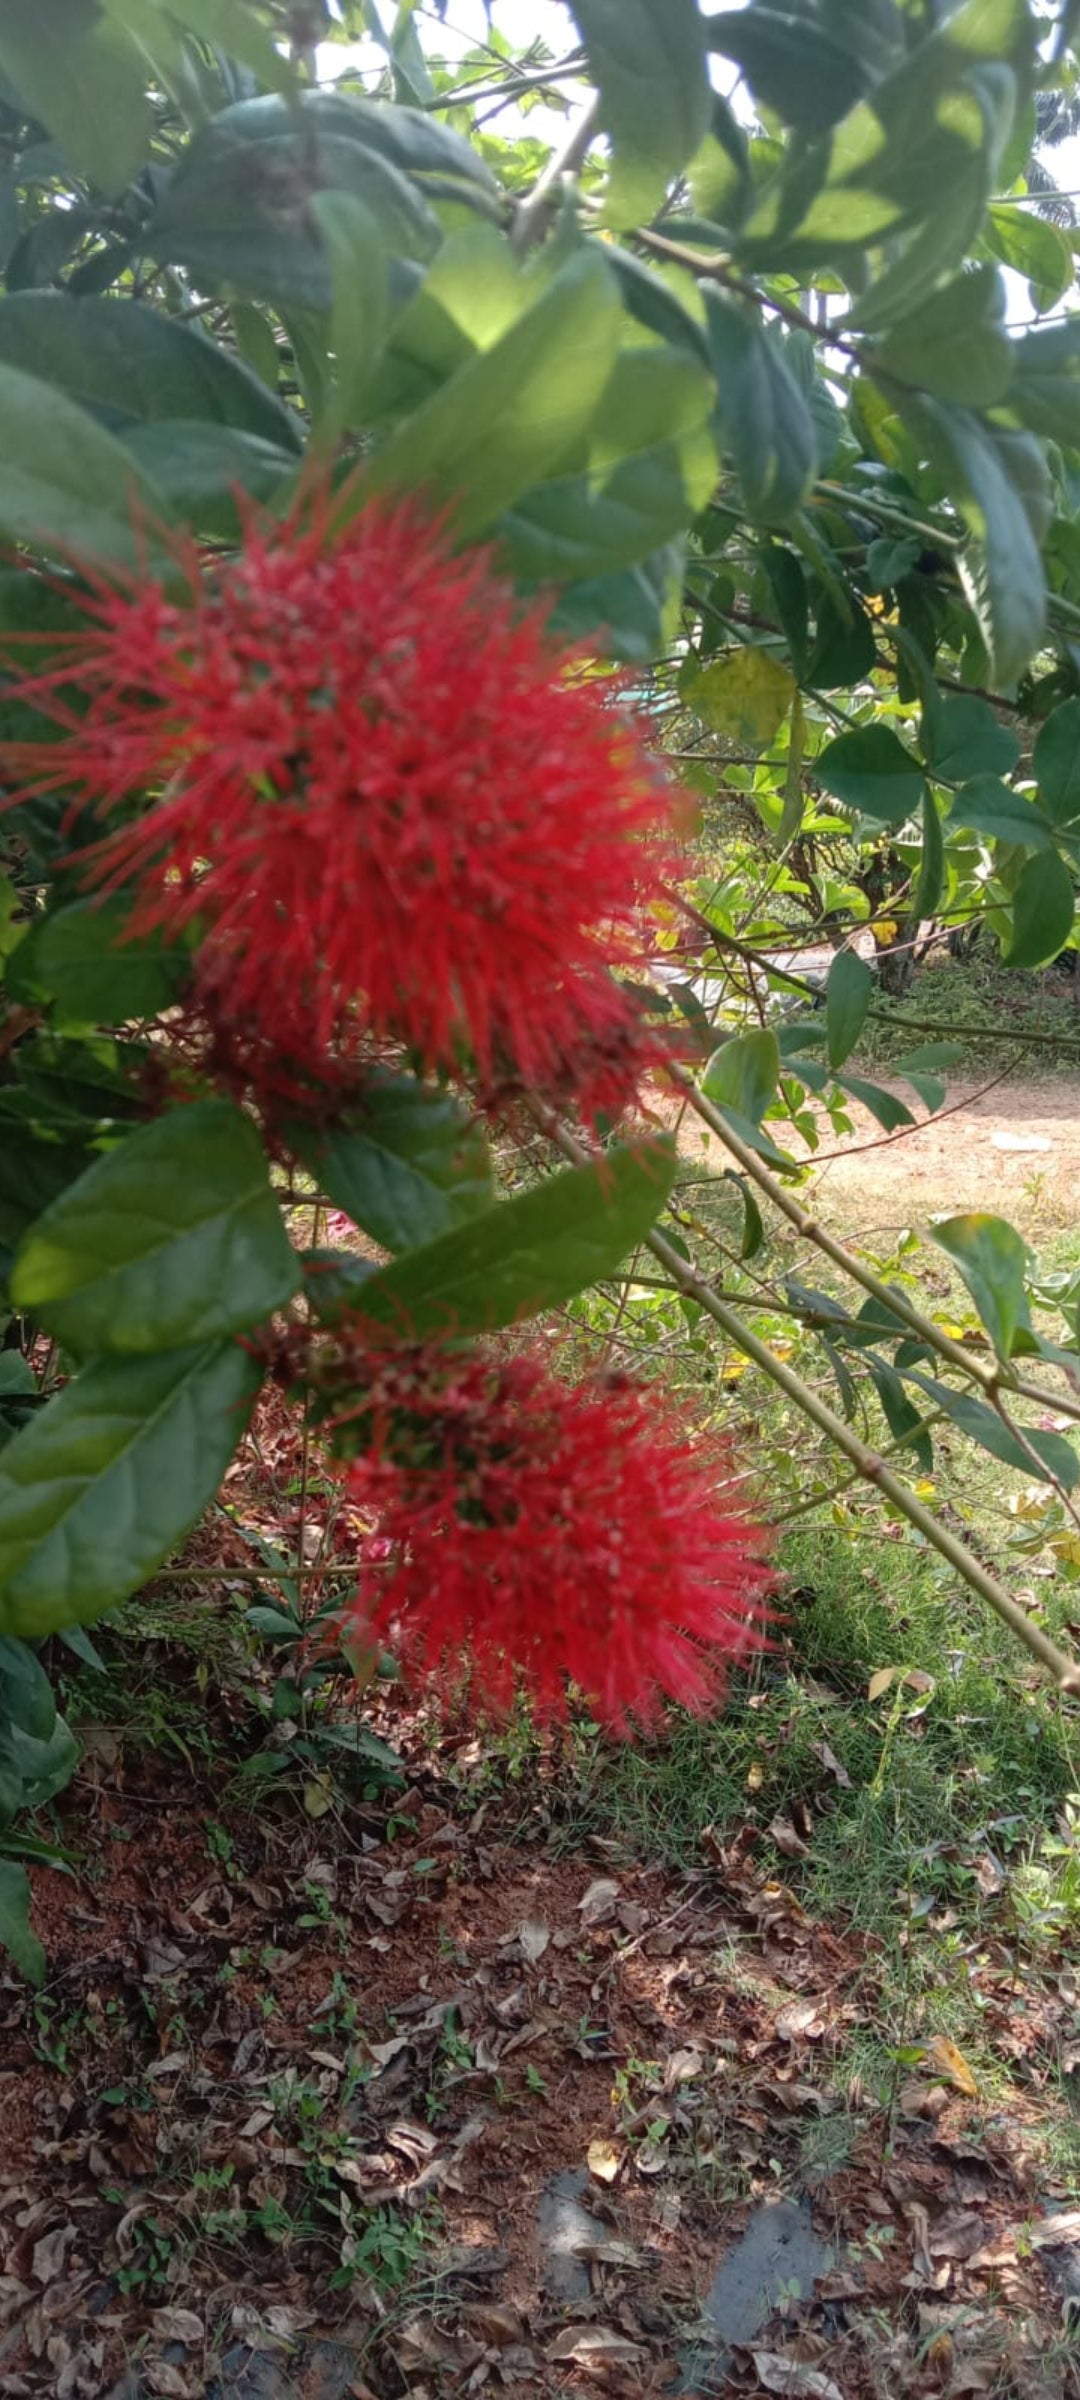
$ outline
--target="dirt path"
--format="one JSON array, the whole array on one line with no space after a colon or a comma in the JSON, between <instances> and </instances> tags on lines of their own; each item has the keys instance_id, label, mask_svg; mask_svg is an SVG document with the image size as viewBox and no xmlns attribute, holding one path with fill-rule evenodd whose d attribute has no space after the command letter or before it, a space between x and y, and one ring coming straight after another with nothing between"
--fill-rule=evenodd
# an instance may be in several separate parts
<instances>
[{"instance_id":1,"label":"dirt path","mask_svg":"<svg viewBox=\"0 0 1080 2400\"><path fill-rule=\"evenodd\" d=\"M867 1110L851 1101L852 1135L836 1136L824 1111L817 1111L821 1132L813 1183L830 1220L867 1239L891 1239L908 1224L918 1227L939 1212L978 1209L1002 1213L1030 1239L1073 1226L1080 1215L1080 1076L1037 1080L1016 1079L987 1088L986 1080L950 1080L943 1111L911 1128L887 1137ZM703 1157L718 1165L717 1146L691 1116L685 1117L678 1141L685 1156ZM903 1082L875 1077L921 1114L921 1105ZM799 1138L776 1135L794 1156L812 1157Z\"/></svg>"}]
</instances>

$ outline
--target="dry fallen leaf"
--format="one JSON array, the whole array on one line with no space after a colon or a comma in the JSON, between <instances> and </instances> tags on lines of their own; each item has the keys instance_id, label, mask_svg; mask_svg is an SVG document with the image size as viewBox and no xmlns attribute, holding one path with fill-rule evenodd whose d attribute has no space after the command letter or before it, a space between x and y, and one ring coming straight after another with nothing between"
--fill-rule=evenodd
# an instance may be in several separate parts
<instances>
[{"instance_id":1,"label":"dry fallen leaf","mask_svg":"<svg viewBox=\"0 0 1080 2400\"><path fill-rule=\"evenodd\" d=\"M845 2400L837 2385L827 2376L796 2357L784 2352L754 2350L750 2355L761 2386L770 2394L791 2395L793 2400Z\"/></svg>"},{"instance_id":2,"label":"dry fallen leaf","mask_svg":"<svg viewBox=\"0 0 1080 2400\"><path fill-rule=\"evenodd\" d=\"M635 2365L643 2361L646 2354L641 2346L607 2327L570 2326L557 2336L545 2354L550 2363L571 2360L580 2365L605 2369L616 2364Z\"/></svg>"},{"instance_id":3,"label":"dry fallen leaf","mask_svg":"<svg viewBox=\"0 0 1080 2400\"><path fill-rule=\"evenodd\" d=\"M530 1964L535 1963L543 1956L551 1940L551 1928L539 1919L525 1919L518 1929L518 1940L523 1958Z\"/></svg>"},{"instance_id":4,"label":"dry fallen leaf","mask_svg":"<svg viewBox=\"0 0 1080 2400\"><path fill-rule=\"evenodd\" d=\"M599 1925L612 1917L620 1895L620 1888L617 1882L610 1878L596 1878L589 1886L578 1905L583 1926L590 1927Z\"/></svg>"},{"instance_id":5,"label":"dry fallen leaf","mask_svg":"<svg viewBox=\"0 0 1080 2400\"><path fill-rule=\"evenodd\" d=\"M947 2082L964 2096L974 2098L978 2096L978 2084L961 2051L945 2035L936 2035L925 2045L924 2060L935 2076Z\"/></svg>"},{"instance_id":6,"label":"dry fallen leaf","mask_svg":"<svg viewBox=\"0 0 1080 2400\"><path fill-rule=\"evenodd\" d=\"M783 1855L790 1858L801 1858L808 1855L808 1845L797 1832L793 1824L781 1815L777 1815L771 1822L768 1829L769 1834Z\"/></svg>"},{"instance_id":7,"label":"dry fallen leaf","mask_svg":"<svg viewBox=\"0 0 1080 2400\"><path fill-rule=\"evenodd\" d=\"M607 2184L613 2183L617 2177L623 2162L624 2153L609 2141L599 2138L590 2142L586 2156L590 2174L598 2180Z\"/></svg>"},{"instance_id":8,"label":"dry fallen leaf","mask_svg":"<svg viewBox=\"0 0 1080 2400\"><path fill-rule=\"evenodd\" d=\"M162 2342L174 2341L184 2343L189 2346L200 2345L205 2341L205 2327L202 2319L192 2310L179 2306L164 2306L153 2311L151 2320L155 2337Z\"/></svg>"}]
</instances>

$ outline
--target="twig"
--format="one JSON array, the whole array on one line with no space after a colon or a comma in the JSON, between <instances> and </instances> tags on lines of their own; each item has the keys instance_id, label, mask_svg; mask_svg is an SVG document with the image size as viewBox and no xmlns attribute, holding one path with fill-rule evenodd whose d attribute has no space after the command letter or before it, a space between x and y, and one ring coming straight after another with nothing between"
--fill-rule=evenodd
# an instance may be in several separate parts
<instances>
[{"instance_id":1,"label":"twig","mask_svg":"<svg viewBox=\"0 0 1080 2400\"><path fill-rule=\"evenodd\" d=\"M517 209L511 236L511 247L519 255L523 255L542 238L556 209L564 179L577 172L583 162L598 124L599 99L595 96L585 108L561 149L553 154L533 190Z\"/></svg>"}]
</instances>

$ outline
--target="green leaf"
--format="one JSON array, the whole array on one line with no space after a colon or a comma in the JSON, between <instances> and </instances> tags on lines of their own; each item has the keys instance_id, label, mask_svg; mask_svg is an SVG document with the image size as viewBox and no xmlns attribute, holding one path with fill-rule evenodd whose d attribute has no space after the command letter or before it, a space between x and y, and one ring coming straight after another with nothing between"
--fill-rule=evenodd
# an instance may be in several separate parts
<instances>
[{"instance_id":1,"label":"green leaf","mask_svg":"<svg viewBox=\"0 0 1080 2400\"><path fill-rule=\"evenodd\" d=\"M869 1355L866 1363L876 1388L893 1442L903 1441L917 1461L924 1475L931 1473L933 1462L933 1446L929 1432L919 1430L923 1421L920 1413L908 1396L898 1375L879 1359Z\"/></svg>"},{"instance_id":2,"label":"green leaf","mask_svg":"<svg viewBox=\"0 0 1080 2400\"><path fill-rule=\"evenodd\" d=\"M379 1271L359 1292L356 1305L364 1317L399 1329L411 1339L431 1334L454 1336L499 1329L561 1303L591 1284L614 1274L624 1256L643 1239L672 1189L676 1164L673 1144L658 1139L632 1148L612 1149L590 1165L567 1170Z\"/></svg>"},{"instance_id":3,"label":"green leaf","mask_svg":"<svg viewBox=\"0 0 1080 2400\"><path fill-rule=\"evenodd\" d=\"M1069 447L1080 447L1080 317L1073 315L1061 323L1036 329L1021 336L1015 344L1015 373L1009 396L1010 409L1033 432Z\"/></svg>"},{"instance_id":4,"label":"green leaf","mask_svg":"<svg viewBox=\"0 0 1080 2400\"><path fill-rule=\"evenodd\" d=\"M1055 850L1029 858L1022 869L1012 900L1012 939L1003 956L1003 965L1031 970L1046 965L1063 949L1073 929L1076 896L1069 871Z\"/></svg>"},{"instance_id":5,"label":"green leaf","mask_svg":"<svg viewBox=\"0 0 1080 2400\"><path fill-rule=\"evenodd\" d=\"M838 952L830 966L826 987L826 1024L828 1061L833 1070L841 1067L858 1043L873 996L874 978L868 965L850 948Z\"/></svg>"},{"instance_id":6,"label":"green leaf","mask_svg":"<svg viewBox=\"0 0 1080 2400\"><path fill-rule=\"evenodd\" d=\"M772 653L760 647L743 645L718 655L701 668L691 653L679 684L680 694L708 727L750 750L761 751L769 747L790 711L798 690L790 669Z\"/></svg>"},{"instance_id":7,"label":"green leaf","mask_svg":"<svg viewBox=\"0 0 1080 2400\"><path fill-rule=\"evenodd\" d=\"M965 1435L1002 1463L1028 1477L1035 1473L1042 1480L1059 1482L1067 1491L1073 1489L1080 1475L1080 1463L1070 1441L1061 1435L1024 1425L1024 1437L1034 1457L992 1408L969 1393L960 1393L934 1379L909 1368L906 1378L927 1393Z\"/></svg>"},{"instance_id":8,"label":"green leaf","mask_svg":"<svg viewBox=\"0 0 1080 2400\"><path fill-rule=\"evenodd\" d=\"M897 394L897 409L928 448L974 538L958 559L959 572L1001 685L1013 683L1040 644L1045 624L1045 586L1040 553L1049 507L1048 473L1040 445L1029 435L1007 434L985 425L968 411L939 401Z\"/></svg>"},{"instance_id":9,"label":"green leaf","mask_svg":"<svg viewBox=\"0 0 1080 2400\"><path fill-rule=\"evenodd\" d=\"M862 1078L840 1074L836 1078L842 1090L861 1103L886 1132L890 1133L906 1125L913 1125L916 1121L910 1109L894 1094L884 1088Z\"/></svg>"},{"instance_id":10,"label":"green leaf","mask_svg":"<svg viewBox=\"0 0 1080 2400\"><path fill-rule=\"evenodd\" d=\"M319 1323L333 1324L356 1309L361 1288L379 1271L374 1263L343 1249L317 1246L300 1253L300 1260L304 1283L304 1295Z\"/></svg>"},{"instance_id":11,"label":"green leaf","mask_svg":"<svg viewBox=\"0 0 1080 2400\"><path fill-rule=\"evenodd\" d=\"M852 108L867 88L868 77L857 50L846 39L840 40L796 10L757 5L741 10L726 10L706 18L708 46L740 67L754 96L800 132L815 134L826 131Z\"/></svg>"},{"instance_id":12,"label":"green leaf","mask_svg":"<svg viewBox=\"0 0 1080 2400\"><path fill-rule=\"evenodd\" d=\"M604 195L605 216L618 228L648 222L662 202L668 185L706 138L711 120L711 94L704 29L696 0L568 0L586 48L589 76L599 95L600 124L612 142L613 167Z\"/></svg>"},{"instance_id":13,"label":"green leaf","mask_svg":"<svg viewBox=\"0 0 1080 2400\"><path fill-rule=\"evenodd\" d=\"M1033 210L1010 203L991 205L982 235L987 244L1005 265L1028 278L1036 305L1043 309L1053 306L1070 286L1074 276L1074 264L1069 242L1057 226Z\"/></svg>"},{"instance_id":14,"label":"green leaf","mask_svg":"<svg viewBox=\"0 0 1080 2400\"><path fill-rule=\"evenodd\" d=\"M790 518L799 509L817 471L817 445L810 411L781 353L766 336L758 322L711 289L706 294L708 334L724 435L750 516L769 522Z\"/></svg>"},{"instance_id":15,"label":"green leaf","mask_svg":"<svg viewBox=\"0 0 1080 2400\"><path fill-rule=\"evenodd\" d=\"M623 325L618 286L600 255L579 251L558 271L534 303L491 347L468 361L422 405L401 422L373 458L362 492L421 488L452 506L455 530L463 540L487 529L510 505L558 466L589 428L614 367Z\"/></svg>"},{"instance_id":16,"label":"green leaf","mask_svg":"<svg viewBox=\"0 0 1080 2400\"><path fill-rule=\"evenodd\" d=\"M238 500L242 493L265 503L283 500L299 469L295 453L235 428L191 418L137 424L123 430L122 441L143 472L154 478L172 516L201 534L234 543L239 537L242 519Z\"/></svg>"},{"instance_id":17,"label":"green leaf","mask_svg":"<svg viewBox=\"0 0 1080 2400\"><path fill-rule=\"evenodd\" d=\"M146 527L168 515L162 495L117 440L50 383L0 362L0 526L7 534L68 560L73 552L146 567Z\"/></svg>"},{"instance_id":18,"label":"green leaf","mask_svg":"<svg viewBox=\"0 0 1080 2400\"><path fill-rule=\"evenodd\" d=\"M967 827L988 838L1033 849L1053 849L1052 837L1046 822L1030 800L991 775L979 775L961 787L952 800L948 822L950 834L956 828Z\"/></svg>"},{"instance_id":19,"label":"green leaf","mask_svg":"<svg viewBox=\"0 0 1080 2400\"><path fill-rule=\"evenodd\" d=\"M134 1132L97 1162L38 1219L21 1242L11 1286L14 1299L76 1353L158 1351L252 1327L293 1297L300 1272L269 1182L265 1155L251 1121L227 1101L209 1100L181 1107Z\"/></svg>"},{"instance_id":20,"label":"green leaf","mask_svg":"<svg viewBox=\"0 0 1080 2400\"><path fill-rule=\"evenodd\" d=\"M47 1964L45 1949L30 1928L30 1886L24 1867L0 1856L0 1950L6 1950L17 1968L32 1985L37 1986L44 1981Z\"/></svg>"},{"instance_id":21,"label":"green leaf","mask_svg":"<svg viewBox=\"0 0 1080 2400\"><path fill-rule=\"evenodd\" d=\"M808 687L829 690L854 685L872 673L877 664L877 653L872 620L861 606L850 601L846 611L842 611L830 593L825 590L818 601L815 641L802 680Z\"/></svg>"},{"instance_id":22,"label":"green leaf","mask_svg":"<svg viewBox=\"0 0 1080 2400\"><path fill-rule=\"evenodd\" d=\"M26 103L30 115L48 128L78 173L108 194L120 193L136 174L149 150L153 124L145 93L143 62L122 28L103 18L94 0L50 0L47 12L33 0L4 0L0 15L0 69Z\"/></svg>"},{"instance_id":23,"label":"green leaf","mask_svg":"<svg viewBox=\"0 0 1080 2400\"><path fill-rule=\"evenodd\" d=\"M0 299L0 361L56 387L115 429L134 422L190 418L229 426L296 453L301 449L301 427L296 413L275 399L258 376L194 326L166 316L161 309L127 298L76 298L66 292L26 291Z\"/></svg>"},{"instance_id":24,"label":"green leaf","mask_svg":"<svg viewBox=\"0 0 1080 2400\"><path fill-rule=\"evenodd\" d=\"M1040 728L1033 751L1033 768L1041 800L1056 825L1070 825L1080 816L1080 699L1073 698L1057 707Z\"/></svg>"},{"instance_id":25,"label":"green leaf","mask_svg":"<svg viewBox=\"0 0 1080 2400\"><path fill-rule=\"evenodd\" d=\"M945 882L945 855L943 826L938 804L933 792L927 787L924 791L922 805L922 846L919 870L910 901L910 914L914 927L935 915L940 904Z\"/></svg>"},{"instance_id":26,"label":"green leaf","mask_svg":"<svg viewBox=\"0 0 1080 2400\"><path fill-rule=\"evenodd\" d=\"M1020 743L1012 729L1000 722L986 701L965 695L942 697L929 727L924 718L924 734L931 733L929 762L934 775L947 781L966 782L973 777L1009 775L1020 757Z\"/></svg>"},{"instance_id":27,"label":"green leaf","mask_svg":"<svg viewBox=\"0 0 1080 2400\"><path fill-rule=\"evenodd\" d=\"M1008 1222L991 1213L969 1212L930 1223L931 1237L956 1263L999 1358L1006 1360L1012 1356L1016 1331L1022 1327L1030 1331L1030 1318L1025 1289L1025 1275L1030 1260L1026 1243Z\"/></svg>"},{"instance_id":28,"label":"green leaf","mask_svg":"<svg viewBox=\"0 0 1080 2400\"><path fill-rule=\"evenodd\" d=\"M753 1125L759 1125L768 1107L775 1098L780 1070L779 1046L775 1032L767 1028L757 1028L747 1034L729 1038L713 1053L702 1078L702 1090L714 1104L734 1110Z\"/></svg>"},{"instance_id":29,"label":"green leaf","mask_svg":"<svg viewBox=\"0 0 1080 2400\"><path fill-rule=\"evenodd\" d=\"M414 112L353 99L343 94L306 92L291 104L272 96L245 101L218 113L189 144L163 198L140 235L147 252L159 262L183 264L214 287L226 283L240 294L263 298L281 309L331 310L333 290L330 255L312 204L319 194L333 190L352 194L368 209L391 256L422 260L432 257L440 241L440 226L421 183L397 161L409 147L408 130L387 127L382 120L411 118ZM449 141L451 158L467 147L427 120L424 139L437 151L442 138ZM475 182L462 174L462 189L476 190Z\"/></svg>"},{"instance_id":30,"label":"green leaf","mask_svg":"<svg viewBox=\"0 0 1080 2400\"><path fill-rule=\"evenodd\" d=\"M900 825L918 809L925 784L921 764L886 725L874 723L841 734L825 745L814 762L813 773L824 789L850 808L887 825Z\"/></svg>"},{"instance_id":31,"label":"green leaf","mask_svg":"<svg viewBox=\"0 0 1080 2400\"><path fill-rule=\"evenodd\" d=\"M88 1150L59 1140L39 1139L19 1125L17 1139L12 1138L10 1121L0 1121L0 1244L14 1248L26 1229L52 1201L82 1174L88 1162Z\"/></svg>"},{"instance_id":32,"label":"green leaf","mask_svg":"<svg viewBox=\"0 0 1080 2400\"><path fill-rule=\"evenodd\" d=\"M366 203L353 192L331 191L319 194L313 206L328 255L333 298L329 340L335 364L332 422L339 430L362 425L365 402L391 319L388 264L377 221Z\"/></svg>"},{"instance_id":33,"label":"green leaf","mask_svg":"<svg viewBox=\"0 0 1080 2400\"><path fill-rule=\"evenodd\" d=\"M57 1713L51 1685L33 1650L26 1643L0 1635L0 1721L6 1718L24 1733L41 1742L48 1742L53 1734Z\"/></svg>"},{"instance_id":34,"label":"green leaf","mask_svg":"<svg viewBox=\"0 0 1080 2400\"><path fill-rule=\"evenodd\" d=\"M98 1359L72 1380L0 1454L0 1627L23 1639L35 1639L113 1608L143 1584L180 1542L213 1497L243 1432L260 1379L260 1368L237 1342L183 1348L144 1359Z\"/></svg>"},{"instance_id":35,"label":"green leaf","mask_svg":"<svg viewBox=\"0 0 1080 2400\"><path fill-rule=\"evenodd\" d=\"M101 900L81 900L35 921L10 964L6 983L11 998L54 1001L58 1018L66 1025L118 1025L131 1020L155 1016L172 1003L189 967L184 951L151 935L123 938L130 921L130 905L117 896Z\"/></svg>"},{"instance_id":36,"label":"green leaf","mask_svg":"<svg viewBox=\"0 0 1080 2400\"><path fill-rule=\"evenodd\" d=\"M487 1140L482 1126L451 1096L403 1075L374 1072L366 1084L361 1104L352 1111L350 1120L322 1133L298 1126L290 1129L290 1143L323 1192L374 1240L393 1252L411 1249L434 1240L491 1207L495 1198Z\"/></svg>"},{"instance_id":37,"label":"green leaf","mask_svg":"<svg viewBox=\"0 0 1080 2400\"><path fill-rule=\"evenodd\" d=\"M743 1204L743 1230L739 1252L740 1260L747 1261L757 1255L765 1241L765 1227L752 1184L734 1168L724 1169L724 1179L733 1182L739 1189Z\"/></svg>"},{"instance_id":38,"label":"green leaf","mask_svg":"<svg viewBox=\"0 0 1080 2400\"><path fill-rule=\"evenodd\" d=\"M289 62L243 0L168 0L168 16L202 41L247 67L261 84L272 90L288 93L295 90L295 77ZM146 0L138 0L137 9L131 10L131 0L103 0L104 9L137 31Z\"/></svg>"},{"instance_id":39,"label":"green leaf","mask_svg":"<svg viewBox=\"0 0 1080 2400\"><path fill-rule=\"evenodd\" d=\"M934 292L916 309L892 324L868 360L872 373L879 367L907 383L922 386L942 399L980 408L991 406L1003 399L1013 376L1013 348L1004 326L1005 294L999 271L990 265L965 271Z\"/></svg>"}]
</instances>

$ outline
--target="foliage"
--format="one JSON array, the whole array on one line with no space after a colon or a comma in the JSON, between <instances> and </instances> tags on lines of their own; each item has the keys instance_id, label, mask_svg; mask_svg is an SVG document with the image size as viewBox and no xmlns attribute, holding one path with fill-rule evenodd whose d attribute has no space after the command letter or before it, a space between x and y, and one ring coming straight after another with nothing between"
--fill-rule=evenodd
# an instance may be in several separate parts
<instances>
[{"instance_id":1,"label":"foliage","mask_svg":"<svg viewBox=\"0 0 1080 2400\"><path fill-rule=\"evenodd\" d=\"M1038 1284L1021 1238L997 1216L950 1213L937 1235L969 1293L977 1339L960 1339L893 1267L866 1262L801 1205L802 1157L858 1103L889 1134L916 1122L913 1104L851 1066L931 934L983 926L1008 970L1038 971L1070 943L1080 854L1080 316L1057 310L1073 279L1069 240L1037 207L1036 112L1074 90L1073 19L1024 0L809 0L704 13L693 0L578 0L579 53L526 75L509 42L453 65L408 9L359 65L313 50L307 11L265 0L63 0L64 36L21 0L0 21L0 526L11 553L0 587L5 775L0 902L0 1226L14 1375L0 1483L0 1631L10 1653L8 1813L58 1787L30 1744L53 1745L29 1644L90 1619L145 1584L213 1501L256 1401L281 1311L464 1339L568 1303L602 1330L625 1315L641 1248L689 1352L740 1353L1067 1682L1070 1662L903 1474L930 1468L941 1427L1072 1503L1076 1293ZM199 603L209 624L236 560L256 557L256 509L288 540L316 491L328 542L419 496L460 554L489 542L491 575L557 637L585 646L579 677L600 721L620 661L700 829L681 892L653 883L650 985L613 954L615 977L543 1044L543 989L516 994L513 949L444 906L453 972L433 969L437 905L401 975L442 995L439 1042L384 1008L357 1076L352 989L332 1024L299 989L287 862L234 1019L205 963L229 961L229 915L208 927L207 836L174 852L165 911L145 901L169 752L87 788L102 711L78 671L111 608L143 630ZM666 1140L611 1139L616 1108L662 1058L735 1180L684 1198ZM891 1064L914 1103L939 1108L956 1045L933 1024ZM106 899L87 898L87 851L103 809L120 812ZM0 1929L32 1969L17 1862L3 1860ZM367 1246L310 1241L311 1176ZM565 150L549 159L524 110L533 94L571 108ZM251 994L298 1028L291 1059L255 1046ZM485 1032L451 1014L470 949L484 973ZM561 822L552 923L589 813ZM789 1273L775 1220L821 1258L820 1283ZM823 1007L797 949L813 937L829 948ZM523 110L508 136L486 125L492 83ZM272 799L289 744L239 787ZM259 710L285 701L263 654ZM306 973L349 944L311 940ZM1026 287L1020 332L1005 321L1018 276ZM358 36L370 12L345 8L339 34ZM134 721L159 687L124 692Z\"/></svg>"}]
</instances>

